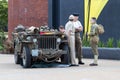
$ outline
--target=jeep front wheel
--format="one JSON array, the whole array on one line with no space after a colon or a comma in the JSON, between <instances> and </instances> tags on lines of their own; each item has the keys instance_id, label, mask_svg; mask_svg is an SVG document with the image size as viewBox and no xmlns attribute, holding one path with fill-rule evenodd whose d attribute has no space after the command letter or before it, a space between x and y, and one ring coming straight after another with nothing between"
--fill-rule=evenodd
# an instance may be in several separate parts
<instances>
[{"instance_id":1,"label":"jeep front wheel","mask_svg":"<svg viewBox=\"0 0 120 80\"><path fill-rule=\"evenodd\" d=\"M30 68L31 66L31 57L30 50L28 46L24 46L23 49L22 59L22 63L24 68Z\"/></svg>"}]
</instances>

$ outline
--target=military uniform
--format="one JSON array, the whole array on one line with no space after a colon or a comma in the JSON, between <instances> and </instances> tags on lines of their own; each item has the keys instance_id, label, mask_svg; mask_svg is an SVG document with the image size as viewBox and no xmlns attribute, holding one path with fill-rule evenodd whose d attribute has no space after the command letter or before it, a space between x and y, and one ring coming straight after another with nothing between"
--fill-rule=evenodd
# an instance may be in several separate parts
<instances>
[{"instance_id":1,"label":"military uniform","mask_svg":"<svg viewBox=\"0 0 120 80\"><path fill-rule=\"evenodd\" d=\"M92 24L90 34L89 33L90 39L90 45L92 49L92 51L94 55L94 62L92 63L97 64L99 54L98 53L98 45L99 39L98 28L98 24Z\"/></svg>"},{"instance_id":2,"label":"military uniform","mask_svg":"<svg viewBox=\"0 0 120 80\"><path fill-rule=\"evenodd\" d=\"M70 52L71 62L72 65L78 65L77 61L76 60L75 46L75 29L73 23L73 21L71 21L67 22L67 24L65 26L65 32L68 37L69 44L70 48Z\"/></svg>"},{"instance_id":3,"label":"military uniform","mask_svg":"<svg viewBox=\"0 0 120 80\"><path fill-rule=\"evenodd\" d=\"M81 60L82 58L82 41L80 36L80 32L78 31L76 31L75 34L75 47L77 56L76 54L76 56L78 59L80 64L85 64L81 62L83 61ZM76 21L75 23L74 21L74 26L76 29L83 26L82 25L80 22L81 21Z\"/></svg>"}]
</instances>

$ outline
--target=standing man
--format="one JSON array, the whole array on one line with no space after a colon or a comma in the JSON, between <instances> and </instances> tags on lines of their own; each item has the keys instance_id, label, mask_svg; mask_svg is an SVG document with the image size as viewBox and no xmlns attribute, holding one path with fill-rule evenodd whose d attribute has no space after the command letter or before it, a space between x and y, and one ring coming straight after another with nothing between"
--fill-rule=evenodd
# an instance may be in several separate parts
<instances>
[{"instance_id":1,"label":"standing man","mask_svg":"<svg viewBox=\"0 0 120 80\"><path fill-rule=\"evenodd\" d=\"M66 23L65 28L66 35L68 36L68 40L70 49L70 54L71 62L71 66L78 66L78 64L76 60L75 46L75 28L73 23L74 19L74 16L72 15L69 16L69 21Z\"/></svg>"},{"instance_id":2,"label":"standing man","mask_svg":"<svg viewBox=\"0 0 120 80\"><path fill-rule=\"evenodd\" d=\"M80 35L80 32L83 31L83 27L81 23L78 19L79 19L79 14L76 13L72 15L74 15L74 20L75 34L75 46L77 57L79 61L79 64L84 65L84 63L82 61L82 43Z\"/></svg>"},{"instance_id":3,"label":"standing man","mask_svg":"<svg viewBox=\"0 0 120 80\"><path fill-rule=\"evenodd\" d=\"M91 65L90 63L90 66L98 66L98 55L99 57L98 49L99 35L98 30L98 26L99 26L96 21L97 21L95 17L92 17L90 21L92 25L91 24L91 29L90 34L88 34L90 37L90 45L92 49L94 56L94 61Z\"/></svg>"}]
</instances>

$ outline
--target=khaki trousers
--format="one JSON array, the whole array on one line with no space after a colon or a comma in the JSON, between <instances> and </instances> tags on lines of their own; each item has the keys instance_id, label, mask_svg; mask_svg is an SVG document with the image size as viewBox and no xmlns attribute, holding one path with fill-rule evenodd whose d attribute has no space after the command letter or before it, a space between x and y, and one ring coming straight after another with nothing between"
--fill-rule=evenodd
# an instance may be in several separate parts
<instances>
[{"instance_id":1,"label":"khaki trousers","mask_svg":"<svg viewBox=\"0 0 120 80\"><path fill-rule=\"evenodd\" d=\"M78 64L76 60L75 45L75 37L76 36L72 35L69 37L69 41L70 51L71 63L72 64Z\"/></svg>"},{"instance_id":2,"label":"khaki trousers","mask_svg":"<svg viewBox=\"0 0 120 80\"><path fill-rule=\"evenodd\" d=\"M99 37L98 36L94 36L90 38L90 45L92 49L93 54L95 55L99 55L98 51L98 47Z\"/></svg>"},{"instance_id":3,"label":"khaki trousers","mask_svg":"<svg viewBox=\"0 0 120 80\"><path fill-rule=\"evenodd\" d=\"M81 61L82 57L82 42L79 31L78 33L75 33L75 44L76 56L78 58L79 62Z\"/></svg>"}]
</instances>

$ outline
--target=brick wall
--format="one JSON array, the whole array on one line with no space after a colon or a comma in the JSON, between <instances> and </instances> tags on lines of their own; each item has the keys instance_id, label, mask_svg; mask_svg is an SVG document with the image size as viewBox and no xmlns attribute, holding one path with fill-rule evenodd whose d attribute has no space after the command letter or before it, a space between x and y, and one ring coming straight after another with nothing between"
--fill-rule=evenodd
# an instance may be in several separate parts
<instances>
[{"instance_id":1,"label":"brick wall","mask_svg":"<svg viewBox=\"0 0 120 80\"><path fill-rule=\"evenodd\" d=\"M46 22L48 22L48 0L8 0L9 4L7 5L9 6L8 11L8 29L9 39L11 39L11 33L18 24L21 24L25 26L40 26L44 24Z\"/></svg>"}]
</instances>

